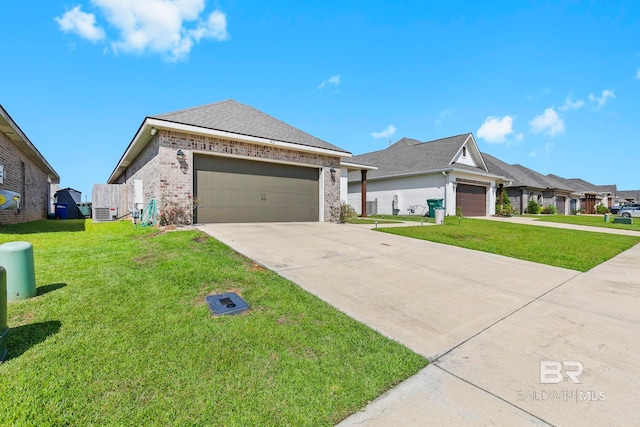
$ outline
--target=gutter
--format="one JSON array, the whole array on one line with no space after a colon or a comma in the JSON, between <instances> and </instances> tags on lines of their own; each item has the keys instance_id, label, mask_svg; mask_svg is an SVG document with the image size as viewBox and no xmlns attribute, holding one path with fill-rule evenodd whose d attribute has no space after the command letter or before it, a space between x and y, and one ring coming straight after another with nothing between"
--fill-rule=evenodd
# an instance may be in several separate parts
<instances>
[{"instance_id":1,"label":"gutter","mask_svg":"<svg viewBox=\"0 0 640 427\"><path fill-rule=\"evenodd\" d=\"M502 181L505 183L509 182L510 183L512 182L509 178L502 176L492 174L488 173L481 173L469 171L464 169L452 168L446 168L444 169L438 169L434 170L405 173L376 177L368 178L367 181L383 180L384 179L398 178L414 176L429 174L457 172L474 174L482 177L491 178ZM358 182L361 181L357 179L349 182Z\"/></svg>"}]
</instances>

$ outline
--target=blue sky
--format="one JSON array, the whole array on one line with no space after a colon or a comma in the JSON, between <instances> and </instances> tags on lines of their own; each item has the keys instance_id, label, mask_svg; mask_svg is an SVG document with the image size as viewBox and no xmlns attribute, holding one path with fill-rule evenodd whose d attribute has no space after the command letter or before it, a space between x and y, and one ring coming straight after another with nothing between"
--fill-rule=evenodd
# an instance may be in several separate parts
<instances>
[{"instance_id":1,"label":"blue sky","mask_svg":"<svg viewBox=\"0 0 640 427\"><path fill-rule=\"evenodd\" d=\"M72 187L90 198L93 183L105 183L145 116L231 99L247 104L355 154L382 149L404 136L427 141L473 131L481 150L510 163L518 163L544 173L583 178L595 184L617 184L619 189L639 189L640 181L640 1L446 1L369 1L111 0L50 1L12 2L3 7L0 102L59 174L62 187Z\"/></svg>"}]
</instances>

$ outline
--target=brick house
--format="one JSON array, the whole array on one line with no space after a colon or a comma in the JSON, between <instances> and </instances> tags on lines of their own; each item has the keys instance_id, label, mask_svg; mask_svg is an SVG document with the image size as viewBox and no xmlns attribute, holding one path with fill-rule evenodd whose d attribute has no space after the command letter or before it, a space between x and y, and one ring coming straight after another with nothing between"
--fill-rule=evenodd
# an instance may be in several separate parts
<instances>
[{"instance_id":1,"label":"brick house","mask_svg":"<svg viewBox=\"0 0 640 427\"><path fill-rule=\"evenodd\" d=\"M520 214L526 213L529 202L534 201L541 207L554 206L558 214L568 214L573 210L580 209L580 200L583 195L570 183L560 177L552 175L544 175L533 170L518 164L512 165L486 153L482 154L490 171L510 178L511 182L505 188L515 213Z\"/></svg>"},{"instance_id":2,"label":"brick house","mask_svg":"<svg viewBox=\"0 0 640 427\"><path fill-rule=\"evenodd\" d=\"M352 157L351 153L306 133L250 106L230 100L210 104L145 118L108 180L108 184L120 184L123 190L119 210L126 213L155 199L161 211L166 201L172 201L191 213L195 223L222 222L331 221L332 209L340 206L341 159ZM198 200L197 206L192 209L191 204L194 199Z\"/></svg>"},{"instance_id":3,"label":"brick house","mask_svg":"<svg viewBox=\"0 0 640 427\"><path fill-rule=\"evenodd\" d=\"M7 112L0 104L0 224L11 224L38 220L46 218L48 213L52 186L60 182L60 177Z\"/></svg>"}]
</instances>

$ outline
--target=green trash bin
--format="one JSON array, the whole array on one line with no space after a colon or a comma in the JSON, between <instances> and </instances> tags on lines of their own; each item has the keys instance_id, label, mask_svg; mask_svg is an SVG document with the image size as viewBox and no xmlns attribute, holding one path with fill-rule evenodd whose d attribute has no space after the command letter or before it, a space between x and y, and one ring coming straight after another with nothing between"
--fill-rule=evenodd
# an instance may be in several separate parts
<instances>
[{"instance_id":1,"label":"green trash bin","mask_svg":"<svg viewBox=\"0 0 640 427\"><path fill-rule=\"evenodd\" d=\"M0 363L6 358L7 354L6 342L6 338L8 334L8 327L7 304L6 281L6 272L4 268L0 267Z\"/></svg>"},{"instance_id":2,"label":"green trash bin","mask_svg":"<svg viewBox=\"0 0 640 427\"><path fill-rule=\"evenodd\" d=\"M443 199L427 199L427 203L429 211L429 217L434 219L435 215L435 209L438 208L442 208Z\"/></svg>"},{"instance_id":3,"label":"green trash bin","mask_svg":"<svg viewBox=\"0 0 640 427\"><path fill-rule=\"evenodd\" d=\"M7 300L11 301L29 298L36 295L36 290L34 264L33 248L31 243L22 241L15 241L0 245L0 266L6 270L6 292Z\"/></svg>"}]
</instances>

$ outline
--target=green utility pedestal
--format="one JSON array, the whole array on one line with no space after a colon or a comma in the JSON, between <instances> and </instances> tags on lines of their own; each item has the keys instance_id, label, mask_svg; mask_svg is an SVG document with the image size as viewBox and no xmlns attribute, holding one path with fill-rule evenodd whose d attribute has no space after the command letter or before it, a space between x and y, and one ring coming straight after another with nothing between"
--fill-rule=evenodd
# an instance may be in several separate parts
<instances>
[{"instance_id":1,"label":"green utility pedestal","mask_svg":"<svg viewBox=\"0 0 640 427\"><path fill-rule=\"evenodd\" d=\"M7 353L6 342L6 338L8 334L8 328L7 323L8 319L7 314L7 304L6 281L6 272L4 268L0 267L0 363L6 358Z\"/></svg>"},{"instance_id":2,"label":"green utility pedestal","mask_svg":"<svg viewBox=\"0 0 640 427\"><path fill-rule=\"evenodd\" d=\"M0 245L0 266L6 270L6 295L8 301L30 298L36 295L33 248L30 242L17 241L15 242L10 242Z\"/></svg>"}]
</instances>

